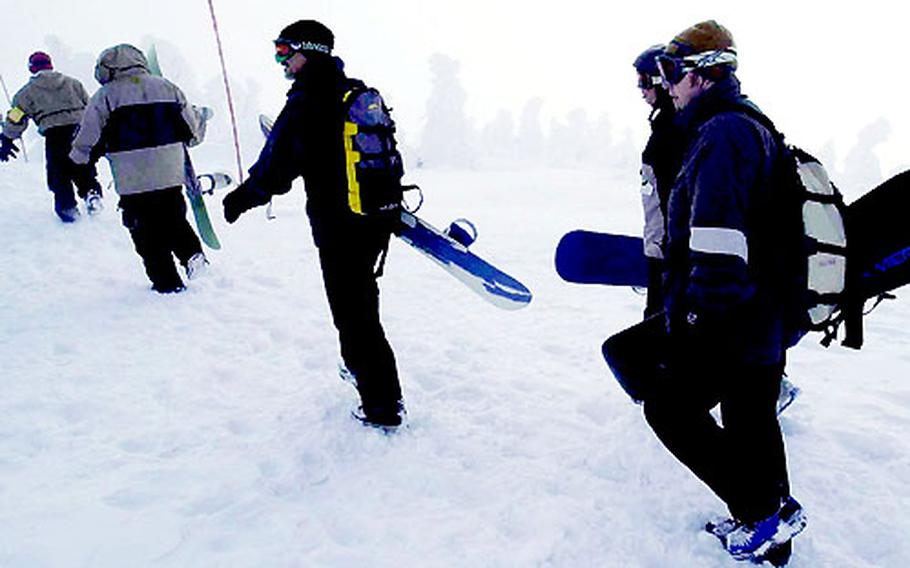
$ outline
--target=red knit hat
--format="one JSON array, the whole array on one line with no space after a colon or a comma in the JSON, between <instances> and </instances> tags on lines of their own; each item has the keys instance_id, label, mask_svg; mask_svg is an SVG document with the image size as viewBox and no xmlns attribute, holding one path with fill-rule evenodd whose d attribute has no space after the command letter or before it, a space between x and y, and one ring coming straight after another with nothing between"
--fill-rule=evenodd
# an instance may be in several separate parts
<instances>
[{"instance_id":1,"label":"red knit hat","mask_svg":"<svg viewBox=\"0 0 910 568\"><path fill-rule=\"evenodd\" d=\"M51 58L47 53L40 51L36 51L28 58L28 68L30 73L35 74L42 70L52 70L53 68Z\"/></svg>"}]
</instances>

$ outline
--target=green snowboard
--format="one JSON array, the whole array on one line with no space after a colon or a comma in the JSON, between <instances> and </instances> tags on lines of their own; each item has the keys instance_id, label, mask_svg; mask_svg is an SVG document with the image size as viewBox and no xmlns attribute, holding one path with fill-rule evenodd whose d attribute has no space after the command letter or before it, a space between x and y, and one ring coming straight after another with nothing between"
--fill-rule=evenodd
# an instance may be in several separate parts
<instances>
[{"instance_id":1,"label":"green snowboard","mask_svg":"<svg viewBox=\"0 0 910 568\"><path fill-rule=\"evenodd\" d=\"M216 250L222 248L210 220L203 197L203 191L196 174L186 145L184 145L184 183L186 194L190 203L193 214L201 240L210 248ZM149 70L153 75L162 76L154 44L148 51L147 58L149 65Z\"/></svg>"}]
</instances>

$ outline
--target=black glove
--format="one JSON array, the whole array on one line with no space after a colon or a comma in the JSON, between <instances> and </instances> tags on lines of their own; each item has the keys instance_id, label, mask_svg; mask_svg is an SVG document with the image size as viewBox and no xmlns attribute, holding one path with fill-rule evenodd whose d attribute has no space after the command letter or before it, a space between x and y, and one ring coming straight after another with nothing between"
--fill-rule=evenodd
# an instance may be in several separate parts
<instances>
[{"instance_id":1,"label":"black glove","mask_svg":"<svg viewBox=\"0 0 910 568\"><path fill-rule=\"evenodd\" d=\"M269 202L269 196L250 183L248 180L226 195L223 200L224 218L229 223L234 223L242 213L254 207L262 205Z\"/></svg>"},{"instance_id":2,"label":"black glove","mask_svg":"<svg viewBox=\"0 0 910 568\"><path fill-rule=\"evenodd\" d=\"M7 162L11 157L16 159L19 149L10 138L3 134L0 134L0 161Z\"/></svg>"}]
</instances>

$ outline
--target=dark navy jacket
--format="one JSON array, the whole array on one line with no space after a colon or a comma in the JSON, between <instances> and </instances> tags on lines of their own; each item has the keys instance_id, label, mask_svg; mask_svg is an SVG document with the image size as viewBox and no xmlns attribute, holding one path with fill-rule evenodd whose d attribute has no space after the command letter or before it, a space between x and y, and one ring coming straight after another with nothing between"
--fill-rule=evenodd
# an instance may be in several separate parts
<instances>
[{"instance_id":1,"label":"dark navy jacket","mask_svg":"<svg viewBox=\"0 0 910 568\"><path fill-rule=\"evenodd\" d=\"M375 232L374 221L352 213L347 205L347 184L343 143L343 124L342 99L345 92L361 82L346 77L339 59L314 56L308 60L287 94L287 102L275 122L270 135L257 161L250 169L247 185L267 201L269 196L288 192L297 177L303 177L307 199L306 208L316 246L321 247L346 239L355 241Z\"/></svg>"},{"instance_id":2,"label":"dark navy jacket","mask_svg":"<svg viewBox=\"0 0 910 568\"><path fill-rule=\"evenodd\" d=\"M673 186L668 209L668 234L665 281L665 305L668 329L677 347L690 350L691 356L723 356L733 361L770 364L783 361L782 326L783 309L776 280L781 275L774 249L775 188L771 181L778 152L772 133L752 118L734 110L736 104L749 104L741 94L738 80L731 75L696 98L679 113L678 120L686 138L686 151L681 170Z\"/></svg>"}]
</instances>

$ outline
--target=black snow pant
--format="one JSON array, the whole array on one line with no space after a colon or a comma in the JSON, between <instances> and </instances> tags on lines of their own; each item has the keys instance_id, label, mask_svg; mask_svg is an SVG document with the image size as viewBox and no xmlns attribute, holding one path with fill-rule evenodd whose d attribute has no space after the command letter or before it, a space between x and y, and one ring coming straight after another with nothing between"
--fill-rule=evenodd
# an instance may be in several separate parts
<instances>
[{"instance_id":1,"label":"black snow pant","mask_svg":"<svg viewBox=\"0 0 910 568\"><path fill-rule=\"evenodd\" d=\"M345 365L355 376L365 414L395 413L402 396L394 354L380 322L379 291L375 266L388 246L389 232L380 232L376 234L361 234L323 241L318 250L326 293L334 324L338 331L341 355Z\"/></svg>"},{"instance_id":2,"label":"black snow pant","mask_svg":"<svg viewBox=\"0 0 910 568\"><path fill-rule=\"evenodd\" d=\"M72 162L69 157L77 125L66 125L48 129L44 133L45 141L46 168L48 189L54 194L55 210L58 214L76 207L76 201L74 189L74 183L80 198L85 199L89 192L96 192L101 196L101 187L97 180L97 174L94 164L83 165Z\"/></svg>"},{"instance_id":3,"label":"black snow pant","mask_svg":"<svg viewBox=\"0 0 910 568\"><path fill-rule=\"evenodd\" d=\"M644 402L644 413L649 424L666 447L725 502L734 518L743 522L754 522L765 518L777 511L783 498L790 494L784 444L776 413L776 406L784 363L769 365L707 361L690 353L676 357ZM721 407L722 427L709 412L719 402Z\"/></svg>"},{"instance_id":4,"label":"black snow pant","mask_svg":"<svg viewBox=\"0 0 910 568\"><path fill-rule=\"evenodd\" d=\"M136 251L142 259L153 289L164 293L178 291L183 288L183 283L177 271L173 258L175 255L184 267L192 256L202 251L200 241L187 219L187 207L180 186L170 188L121 196L119 204L122 211L122 223L129 230Z\"/></svg>"}]
</instances>

